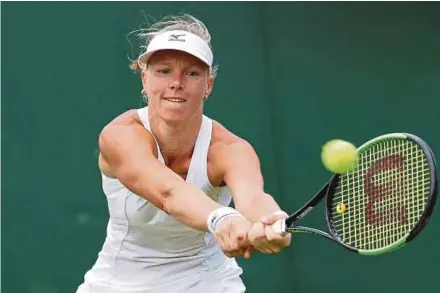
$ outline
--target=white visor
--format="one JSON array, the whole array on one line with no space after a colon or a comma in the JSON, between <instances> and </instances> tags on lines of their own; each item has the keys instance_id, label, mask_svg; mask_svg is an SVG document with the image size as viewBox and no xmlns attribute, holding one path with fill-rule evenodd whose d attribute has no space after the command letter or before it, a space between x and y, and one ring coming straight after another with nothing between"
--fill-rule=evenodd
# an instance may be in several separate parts
<instances>
[{"instance_id":1,"label":"white visor","mask_svg":"<svg viewBox=\"0 0 440 293\"><path fill-rule=\"evenodd\" d=\"M194 56L202 61L209 66L211 70L213 59L213 54L209 46L203 39L196 35L187 31L175 30L164 32L154 37L149 44L146 51L140 55L138 59L140 63L147 64L149 58L156 52L160 50L176 50L185 52Z\"/></svg>"}]
</instances>

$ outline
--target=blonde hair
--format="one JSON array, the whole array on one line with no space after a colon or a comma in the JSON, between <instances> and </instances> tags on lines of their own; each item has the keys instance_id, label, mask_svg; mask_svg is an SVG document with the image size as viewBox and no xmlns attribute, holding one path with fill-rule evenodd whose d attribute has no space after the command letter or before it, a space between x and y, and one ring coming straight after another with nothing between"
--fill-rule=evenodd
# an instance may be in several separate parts
<instances>
[{"instance_id":1,"label":"blonde hair","mask_svg":"<svg viewBox=\"0 0 440 293\"><path fill-rule=\"evenodd\" d=\"M211 40L211 36L208 29L203 22L191 15L187 14L183 14L175 16L171 15L165 17L159 21L151 25L149 28L136 31L137 35L141 42L140 48L142 52L146 50L149 44L153 38L157 35L167 31L176 30L181 30L189 32L194 34L198 36L204 40L212 50ZM136 60L132 61L130 67L133 70L138 72L142 70L141 69L137 57ZM218 65L213 65L211 73L215 78L218 70Z\"/></svg>"}]
</instances>

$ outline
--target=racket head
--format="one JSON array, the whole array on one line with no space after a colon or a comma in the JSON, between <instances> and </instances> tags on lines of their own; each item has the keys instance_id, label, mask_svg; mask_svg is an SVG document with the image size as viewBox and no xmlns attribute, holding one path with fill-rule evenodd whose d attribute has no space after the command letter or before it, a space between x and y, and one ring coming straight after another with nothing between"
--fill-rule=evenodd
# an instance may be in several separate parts
<instances>
[{"instance_id":1,"label":"racket head","mask_svg":"<svg viewBox=\"0 0 440 293\"><path fill-rule=\"evenodd\" d=\"M334 175L327 190L326 218L330 233L335 240L348 249L364 255L377 255L390 252L401 247L416 237L426 225L431 215L437 199L437 172L435 158L429 146L421 139L415 135L404 133L393 133L380 136L367 142L358 148L359 162L358 166L347 174L339 175Z\"/></svg>"}]
</instances>

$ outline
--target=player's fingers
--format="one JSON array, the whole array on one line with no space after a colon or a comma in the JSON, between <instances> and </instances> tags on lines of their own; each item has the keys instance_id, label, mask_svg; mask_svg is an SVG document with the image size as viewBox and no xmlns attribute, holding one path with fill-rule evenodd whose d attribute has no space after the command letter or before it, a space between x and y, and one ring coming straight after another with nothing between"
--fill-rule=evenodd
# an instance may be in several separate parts
<instances>
[{"instance_id":1,"label":"player's fingers","mask_svg":"<svg viewBox=\"0 0 440 293\"><path fill-rule=\"evenodd\" d=\"M216 234L217 243L218 243L223 252L226 252L227 251L226 242L223 236L223 234Z\"/></svg>"},{"instance_id":2,"label":"player's fingers","mask_svg":"<svg viewBox=\"0 0 440 293\"><path fill-rule=\"evenodd\" d=\"M239 249L234 250L229 253L235 257L243 256L245 255L246 249L239 248Z\"/></svg>"},{"instance_id":3,"label":"player's fingers","mask_svg":"<svg viewBox=\"0 0 440 293\"><path fill-rule=\"evenodd\" d=\"M247 234L247 230L249 229L249 224L245 226L246 222L234 220L230 220L228 224L228 233L225 233L226 243L224 252L230 257L236 257L244 255L245 249L249 247L249 245L246 238Z\"/></svg>"},{"instance_id":4,"label":"player's fingers","mask_svg":"<svg viewBox=\"0 0 440 293\"><path fill-rule=\"evenodd\" d=\"M237 242L240 246L247 246L248 243L247 239L247 235L248 229L245 227L235 227L234 230L235 238Z\"/></svg>"},{"instance_id":5,"label":"player's fingers","mask_svg":"<svg viewBox=\"0 0 440 293\"><path fill-rule=\"evenodd\" d=\"M284 239L284 236L279 234L280 233L276 233L271 226L266 226L265 229L265 235L268 241L271 242L278 242Z\"/></svg>"},{"instance_id":6,"label":"player's fingers","mask_svg":"<svg viewBox=\"0 0 440 293\"><path fill-rule=\"evenodd\" d=\"M288 215L286 212L282 211L277 211L271 214L272 215L266 216L261 218L260 221L261 222L266 225L271 225L278 221L279 220L284 219L288 217Z\"/></svg>"},{"instance_id":7,"label":"player's fingers","mask_svg":"<svg viewBox=\"0 0 440 293\"><path fill-rule=\"evenodd\" d=\"M237 238L239 246L241 249L242 254L246 259L250 259L252 252L253 248L248 238L248 233L241 231L243 232L238 235L237 234Z\"/></svg>"},{"instance_id":8,"label":"player's fingers","mask_svg":"<svg viewBox=\"0 0 440 293\"><path fill-rule=\"evenodd\" d=\"M218 226L215 233L216 238L222 250L226 255L231 251L230 236L230 231L231 225L230 227L230 223L227 218L226 220L221 222Z\"/></svg>"},{"instance_id":9,"label":"player's fingers","mask_svg":"<svg viewBox=\"0 0 440 293\"><path fill-rule=\"evenodd\" d=\"M227 248L229 255L232 255L229 257L235 257L235 255L238 249L238 246L236 236L236 226L235 226L233 221L232 220L228 220L227 243Z\"/></svg>"},{"instance_id":10,"label":"player's fingers","mask_svg":"<svg viewBox=\"0 0 440 293\"><path fill-rule=\"evenodd\" d=\"M270 246L266 237L265 229L264 225L260 222L255 222L250 232L248 233L248 237L250 245L256 250L262 253L272 253Z\"/></svg>"},{"instance_id":11,"label":"player's fingers","mask_svg":"<svg viewBox=\"0 0 440 293\"><path fill-rule=\"evenodd\" d=\"M246 233L243 231L238 234L236 240L237 238L237 243L238 247L244 251L245 250L249 248L251 248L251 244L249 242L247 238L247 233Z\"/></svg>"},{"instance_id":12,"label":"player's fingers","mask_svg":"<svg viewBox=\"0 0 440 293\"><path fill-rule=\"evenodd\" d=\"M235 238L229 238L226 245L225 246L225 254L229 257L236 257L240 256L244 254L244 249L241 248L238 244Z\"/></svg>"},{"instance_id":13,"label":"player's fingers","mask_svg":"<svg viewBox=\"0 0 440 293\"><path fill-rule=\"evenodd\" d=\"M265 238L265 232L264 225L260 222L256 222L250 230L247 235L247 238L249 242L253 245L257 242L260 241Z\"/></svg>"},{"instance_id":14,"label":"player's fingers","mask_svg":"<svg viewBox=\"0 0 440 293\"><path fill-rule=\"evenodd\" d=\"M254 242L253 247L256 250L262 253L268 254L273 253L272 250L271 245L265 237L262 239L258 239L258 240Z\"/></svg>"},{"instance_id":15,"label":"player's fingers","mask_svg":"<svg viewBox=\"0 0 440 293\"><path fill-rule=\"evenodd\" d=\"M232 244L231 244L230 240L227 240L224 245L223 250L224 254L229 257L235 257L239 255L239 251L238 249L234 249Z\"/></svg>"},{"instance_id":16,"label":"player's fingers","mask_svg":"<svg viewBox=\"0 0 440 293\"><path fill-rule=\"evenodd\" d=\"M245 250L244 255L245 259L250 259L252 254L252 250L253 252L252 248L249 248Z\"/></svg>"},{"instance_id":17,"label":"player's fingers","mask_svg":"<svg viewBox=\"0 0 440 293\"><path fill-rule=\"evenodd\" d=\"M243 255L238 252L240 251L236 251L226 250L228 251L224 251L224 253L227 257L231 258L233 257L237 257L241 255Z\"/></svg>"},{"instance_id":18,"label":"player's fingers","mask_svg":"<svg viewBox=\"0 0 440 293\"><path fill-rule=\"evenodd\" d=\"M283 249L289 246L290 244L291 239L291 235L289 234L282 236L274 231L273 230L271 226L267 226L266 229L266 235L269 246L273 253L278 253Z\"/></svg>"},{"instance_id":19,"label":"player's fingers","mask_svg":"<svg viewBox=\"0 0 440 293\"><path fill-rule=\"evenodd\" d=\"M241 221L231 221L230 225L229 234L230 250L235 252L238 251L243 250L244 253L244 248L246 248L246 232L245 228L242 224Z\"/></svg>"}]
</instances>

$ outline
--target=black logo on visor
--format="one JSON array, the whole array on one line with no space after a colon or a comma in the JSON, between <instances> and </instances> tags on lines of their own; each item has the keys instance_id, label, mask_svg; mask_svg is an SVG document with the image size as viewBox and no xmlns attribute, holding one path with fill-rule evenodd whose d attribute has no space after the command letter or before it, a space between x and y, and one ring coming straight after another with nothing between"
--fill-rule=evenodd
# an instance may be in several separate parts
<instances>
[{"instance_id":1,"label":"black logo on visor","mask_svg":"<svg viewBox=\"0 0 440 293\"><path fill-rule=\"evenodd\" d=\"M181 35L173 34L169 36L168 41L176 41L183 42L187 41L182 37L186 35L184 34L179 34Z\"/></svg>"}]
</instances>

